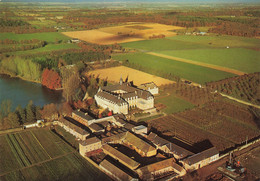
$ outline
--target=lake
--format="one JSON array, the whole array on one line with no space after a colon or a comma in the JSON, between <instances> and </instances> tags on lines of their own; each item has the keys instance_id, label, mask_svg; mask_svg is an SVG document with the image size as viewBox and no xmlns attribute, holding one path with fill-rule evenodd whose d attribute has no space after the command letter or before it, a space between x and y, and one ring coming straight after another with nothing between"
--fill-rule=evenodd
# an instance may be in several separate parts
<instances>
[{"instance_id":1,"label":"lake","mask_svg":"<svg viewBox=\"0 0 260 181\"><path fill-rule=\"evenodd\" d=\"M60 103L62 99L62 91L55 91L48 89L44 87L40 84L26 81L16 78L11 78L7 76L3 75L0 75L0 103L4 100L8 99L12 101L12 110L14 110L20 104L23 108L27 105L30 100L32 100L35 105L40 106L51 103Z\"/></svg>"}]
</instances>

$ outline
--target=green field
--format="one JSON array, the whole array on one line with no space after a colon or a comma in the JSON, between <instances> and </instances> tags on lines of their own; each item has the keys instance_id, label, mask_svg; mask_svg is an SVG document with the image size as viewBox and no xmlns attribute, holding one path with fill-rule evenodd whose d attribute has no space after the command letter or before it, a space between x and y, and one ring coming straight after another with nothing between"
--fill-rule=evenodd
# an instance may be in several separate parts
<instances>
[{"instance_id":1,"label":"green field","mask_svg":"<svg viewBox=\"0 0 260 181\"><path fill-rule=\"evenodd\" d=\"M148 51L174 50L200 49L211 48L226 48L228 45L230 48L237 47L248 48L252 48L259 47L260 43L259 39L230 36L193 36L182 35L178 36L168 37L164 39L146 40L126 43L122 43L121 45L126 48L130 48L143 50Z\"/></svg>"},{"instance_id":2,"label":"green field","mask_svg":"<svg viewBox=\"0 0 260 181\"><path fill-rule=\"evenodd\" d=\"M142 53L134 53L132 54L126 54L114 55L113 57L114 59L124 61L122 60L127 60L131 63L139 64L140 65L150 70L150 73L152 73L156 74L157 72L168 73L193 81L197 83L203 84L206 82L214 81L223 79L234 76L236 75L229 73L216 70L208 68L177 61L172 60Z\"/></svg>"},{"instance_id":3,"label":"green field","mask_svg":"<svg viewBox=\"0 0 260 181\"><path fill-rule=\"evenodd\" d=\"M59 40L66 41L70 39L70 38L60 33L56 32L48 32L46 33L38 33L24 34L6 33L0 33L0 40L9 39L18 41L23 40L27 40L36 39L48 42L49 43L57 41L55 40Z\"/></svg>"},{"instance_id":4,"label":"green field","mask_svg":"<svg viewBox=\"0 0 260 181\"><path fill-rule=\"evenodd\" d=\"M228 46L231 48L236 47L242 47L242 48L246 47L250 48L259 47L260 43L260 40L255 38L249 38L233 36L218 36L212 35L208 36L193 36L181 35L179 36L167 37L167 39L175 41L185 42L187 43L191 43L199 45L204 45L210 47L224 48Z\"/></svg>"},{"instance_id":5,"label":"green field","mask_svg":"<svg viewBox=\"0 0 260 181\"><path fill-rule=\"evenodd\" d=\"M121 45L126 48L130 48L137 49L145 51L153 51L170 50L176 50L191 49L208 48L208 46L206 45L198 45L191 42L187 42L174 40L168 39L157 39L153 40L147 40L131 42L126 43L122 43Z\"/></svg>"},{"instance_id":6,"label":"green field","mask_svg":"<svg viewBox=\"0 0 260 181\"><path fill-rule=\"evenodd\" d=\"M32 21L28 21L29 24L33 25L33 26L38 28L43 27L51 27L52 25L52 27L58 24L57 23L57 22L50 20L36 20Z\"/></svg>"},{"instance_id":7,"label":"green field","mask_svg":"<svg viewBox=\"0 0 260 181\"><path fill-rule=\"evenodd\" d=\"M223 79L234 76L234 74L199 66L167 59L165 58L145 54L145 52L153 52L175 57L182 58L194 61L215 65L226 67L248 73L256 72L260 71L260 52L254 49L259 47L260 43L260 39L231 36L219 36L213 35L201 36L182 35L178 36L174 36L163 39L148 40L125 43L121 44L124 48L136 49L141 52L139 53L120 55L114 55L113 58L117 60L127 60L131 63L134 63L146 68L142 70L160 76L164 73L168 73L199 83L209 82Z\"/></svg>"},{"instance_id":8,"label":"green field","mask_svg":"<svg viewBox=\"0 0 260 181\"><path fill-rule=\"evenodd\" d=\"M44 47L31 50L21 51L11 52L10 54L18 55L31 54L39 53L44 52L48 52L58 50L74 49L78 49L81 47L79 47L75 44L49 44L45 46Z\"/></svg>"},{"instance_id":9,"label":"green field","mask_svg":"<svg viewBox=\"0 0 260 181\"><path fill-rule=\"evenodd\" d=\"M0 162L0 180L97 180L108 180L107 176L79 155L79 153L61 139L54 133L46 129L35 129L33 130L12 134L0 135L0 142L1 144L0 149L1 153Z\"/></svg>"},{"instance_id":10,"label":"green field","mask_svg":"<svg viewBox=\"0 0 260 181\"><path fill-rule=\"evenodd\" d=\"M260 52L248 49L240 48L228 48L230 49L224 48L226 49L203 49L189 50L167 51L161 51L157 53L159 53L172 56L174 57L178 57L195 61L200 62L212 64L230 68L248 73L259 72L260 70Z\"/></svg>"},{"instance_id":11,"label":"green field","mask_svg":"<svg viewBox=\"0 0 260 181\"><path fill-rule=\"evenodd\" d=\"M155 103L161 103L165 105L167 107L163 109L162 110L162 111L168 114L172 114L177 112L181 112L185 110L192 109L190 108L196 107L193 104L175 96L175 95L172 94L166 97L155 99Z\"/></svg>"}]
</instances>

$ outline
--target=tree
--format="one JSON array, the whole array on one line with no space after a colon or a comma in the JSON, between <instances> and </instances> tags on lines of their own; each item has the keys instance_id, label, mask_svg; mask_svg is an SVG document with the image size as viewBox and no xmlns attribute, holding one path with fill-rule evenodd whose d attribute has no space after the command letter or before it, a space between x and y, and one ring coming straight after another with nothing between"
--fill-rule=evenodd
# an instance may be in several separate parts
<instances>
[{"instance_id":1,"label":"tree","mask_svg":"<svg viewBox=\"0 0 260 181\"><path fill-rule=\"evenodd\" d=\"M19 120L20 124L24 124L26 121L26 115L25 110L20 106L22 105L18 105L16 108L16 111L15 111L19 118Z\"/></svg>"},{"instance_id":2,"label":"tree","mask_svg":"<svg viewBox=\"0 0 260 181\"><path fill-rule=\"evenodd\" d=\"M19 124L19 119L18 115L14 112L10 112L7 117L8 118L8 122L12 129L13 128L19 127L20 123Z\"/></svg>"},{"instance_id":3,"label":"tree","mask_svg":"<svg viewBox=\"0 0 260 181\"><path fill-rule=\"evenodd\" d=\"M35 105L34 107L33 102L34 101L30 100L26 107L26 122L34 122L36 120L35 115Z\"/></svg>"},{"instance_id":4,"label":"tree","mask_svg":"<svg viewBox=\"0 0 260 181\"><path fill-rule=\"evenodd\" d=\"M55 104L51 103L52 104L45 105L41 111L42 118L46 119L47 120L53 120L58 119L58 113L57 106Z\"/></svg>"},{"instance_id":5,"label":"tree","mask_svg":"<svg viewBox=\"0 0 260 181\"><path fill-rule=\"evenodd\" d=\"M63 102L59 110L59 114L63 116L70 116L73 110L69 104L68 102L64 102L64 104Z\"/></svg>"},{"instance_id":6,"label":"tree","mask_svg":"<svg viewBox=\"0 0 260 181\"><path fill-rule=\"evenodd\" d=\"M40 110L41 112L41 107L37 106L35 108L35 116L36 120L38 120L42 119L42 116Z\"/></svg>"},{"instance_id":7,"label":"tree","mask_svg":"<svg viewBox=\"0 0 260 181\"><path fill-rule=\"evenodd\" d=\"M46 70L45 68L42 74L42 85L43 85L51 89L56 89L61 87L61 78L57 72L53 70L50 70L46 68Z\"/></svg>"},{"instance_id":8,"label":"tree","mask_svg":"<svg viewBox=\"0 0 260 181\"><path fill-rule=\"evenodd\" d=\"M11 100L4 100L1 102L0 111L2 116L5 117L11 112L12 102Z\"/></svg>"},{"instance_id":9,"label":"tree","mask_svg":"<svg viewBox=\"0 0 260 181\"><path fill-rule=\"evenodd\" d=\"M80 87L80 80L78 74L75 74L71 76L65 84L64 87L63 92L63 96L66 100L67 102L71 102L74 98L74 97L78 91L78 90Z\"/></svg>"}]
</instances>

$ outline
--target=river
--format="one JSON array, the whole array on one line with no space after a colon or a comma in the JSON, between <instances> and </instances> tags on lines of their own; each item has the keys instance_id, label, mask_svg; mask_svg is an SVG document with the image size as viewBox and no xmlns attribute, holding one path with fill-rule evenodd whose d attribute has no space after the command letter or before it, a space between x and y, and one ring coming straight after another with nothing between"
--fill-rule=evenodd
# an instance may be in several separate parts
<instances>
[{"instance_id":1,"label":"river","mask_svg":"<svg viewBox=\"0 0 260 181\"><path fill-rule=\"evenodd\" d=\"M40 106L51 103L60 103L62 99L62 92L60 91L55 91L48 89L44 87L43 88L41 84L25 81L17 78L11 78L7 76L1 75L0 76L0 103L4 100L8 99L12 101L12 110L14 110L20 104L23 108L27 105L30 100L32 100L35 105Z\"/></svg>"}]
</instances>

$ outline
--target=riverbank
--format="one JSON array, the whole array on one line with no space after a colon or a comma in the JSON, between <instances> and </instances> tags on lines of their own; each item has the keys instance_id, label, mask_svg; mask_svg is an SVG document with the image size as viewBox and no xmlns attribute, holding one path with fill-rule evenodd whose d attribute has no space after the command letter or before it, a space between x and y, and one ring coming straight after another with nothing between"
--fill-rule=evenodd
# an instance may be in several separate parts
<instances>
[{"instance_id":1,"label":"riverbank","mask_svg":"<svg viewBox=\"0 0 260 181\"><path fill-rule=\"evenodd\" d=\"M5 76L9 78L16 78L29 82L40 84L45 87L49 89L49 88L43 85L42 85L41 81L33 80L24 78L24 77L18 75L14 75L14 74L4 70L0 70L0 76ZM49 90L59 91L63 90L63 88L59 88L55 89L51 89Z\"/></svg>"},{"instance_id":2,"label":"riverbank","mask_svg":"<svg viewBox=\"0 0 260 181\"><path fill-rule=\"evenodd\" d=\"M38 82L29 81L25 81L22 79L14 76L10 76L5 74L0 74L0 102L1 102L5 100L11 100L12 102L12 110L14 110L20 104L23 108L27 105L30 100L32 100L35 105L39 106L43 106L47 104L53 103L57 104L61 103L63 99L62 95L62 91L52 90L47 88Z\"/></svg>"},{"instance_id":3,"label":"riverbank","mask_svg":"<svg viewBox=\"0 0 260 181\"><path fill-rule=\"evenodd\" d=\"M6 76L10 78L18 78L22 80L30 82L42 84L41 83L40 81L27 79L21 76L15 75L12 73L2 69L0 69L0 75L2 76Z\"/></svg>"}]
</instances>

